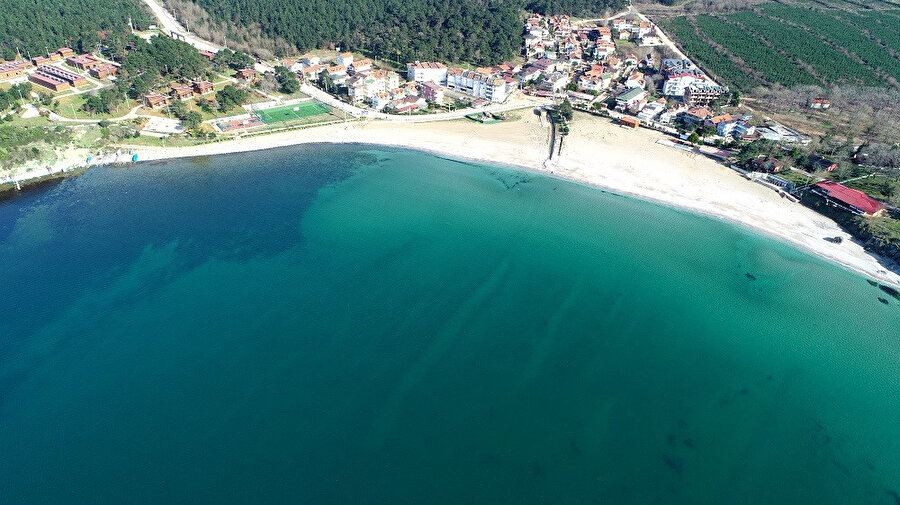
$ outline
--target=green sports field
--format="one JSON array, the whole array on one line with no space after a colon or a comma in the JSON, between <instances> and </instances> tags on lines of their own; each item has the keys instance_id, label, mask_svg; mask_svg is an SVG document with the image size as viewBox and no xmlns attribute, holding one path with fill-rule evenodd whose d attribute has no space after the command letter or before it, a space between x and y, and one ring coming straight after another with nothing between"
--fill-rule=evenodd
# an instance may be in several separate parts
<instances>
[{"instance_id":1,"label":"green sports field","mask_svg":"<svg viewBox=\"0 0 900 505\"><path fill-rule=\"evenodd\" d=\"M261 120L268 124L295 120L330 113L329 109L319 102L313 100L285 106L259 110L255 111Z\"/></svg>"}]
</instances>

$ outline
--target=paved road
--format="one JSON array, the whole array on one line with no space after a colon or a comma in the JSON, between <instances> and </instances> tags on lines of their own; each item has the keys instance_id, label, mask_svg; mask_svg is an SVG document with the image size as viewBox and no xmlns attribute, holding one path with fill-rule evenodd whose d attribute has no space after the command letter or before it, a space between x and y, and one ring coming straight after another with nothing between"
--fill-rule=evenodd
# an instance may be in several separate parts
<instances>
[{"instance_id":1,"label":"paved road","mask_svg":"<svg viewBox=\"0 0 900 505\"><path fill-rule=\"evenodd\" d=\"M419 123L463 118L468 114L481 112L498 113L511 110L548 105L553 101L528 98L511 100L507 103L495 104L479 108L470 108L425 115L395 115L357 107L341 101L320 89L308 84L301 85L301 91L318 100L342 111L355 118L365 117L369 119L380 119L389 121Z\"/></svg>"},{"instance_id":2,"label":"paved road","mask_svg":"<svg viewBox=\"0 0 900 505\"><path fill-rule=\"evenodd\" d=\"M583 19L578 21L577 24L588 23L594 22L592 23L608 21L627 15L631 10L630 6L629 8L623 11L608 17L604 18Z\"/></svg>"},{"instance_id":3,"label":"paved road","mask_svg":"<svg viewBox=\"0 0 900 505\"><path fill-rule=\"evenodd\" d=\"M48 112L48 119L54 121L72 123L82 123L86 124L99 122L102 119L74 119L61 116L47 109L43 108L41 109ZM137 114L136 111L142 107L141 105L137 105L130 110L127 114L116 117L108 118L105 120L112 122L116 122L141 117L153 117L151 116L146 116Z\"/></svg>"},{"instance_id":4,"label":"paved road","mask_svg":"<svg viewBox=\"0 0 900 505\"><path fill-rule=\"evenodd\" d=\"M656 27L656 31L663 44L676 54L678 58L694 61L683 53L677 46L664 32L657 24ZM633 12L640 19L645 22L652 22L647 16L637 11L632 6L628 9ZM720 85L713 78L704 72L703 73L708 81L716 85ZM701 73L704 70L700 69Z\"/></svg>"},{"instance_id":5,"label":"paved road","mask_svg":"<svg viewBox=\"0 0 900 505\"><path fill-rule=\"evenodd\" d=\"M163 30L170 33L174 31L184 36L185 41L200 50L217 52L224 47L215 43L200 38L191 34L183 25L156 0L143 0L157 19L159 24ZM265 64L257 63L254 68L259 72L269 72L274 71L274 67Z\"/></svg>"}]
</instances>

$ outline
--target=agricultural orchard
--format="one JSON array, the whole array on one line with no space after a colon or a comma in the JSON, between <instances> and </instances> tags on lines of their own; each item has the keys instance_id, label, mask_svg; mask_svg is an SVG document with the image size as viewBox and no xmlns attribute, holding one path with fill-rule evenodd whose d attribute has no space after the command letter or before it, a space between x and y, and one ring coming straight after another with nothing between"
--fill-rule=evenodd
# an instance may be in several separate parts
<instances>
[{"instance_id":1,"label":"agricultural orchard","mask_svg":"<svg viewBox=\"0 0 900 505\"><path fill-rule=\"evenodd\" d=\"M759 5L755 10L727 14L683 16L662 21L663 27L668 28L677 42L709 72L720 77L725 84L747 91L760 84L791 87L801 85L855 85L899 88L900 84L900 10L892 9L874 11L847 0L828 0L787 5L771 3ZM893 3L876 1L870 3L882 9ZM720 54L710 43L723 48L726 54Z\"/></svg>"},{"instance_id":2,"label":"agricultural orchard","mask_svg":"<svg viewBox=\"0 0 900 505\"><path fill-rule=\"evenodd\" d=\"M767 5L762 10L764 15L772 16L804 27L820 35L834 46L845 50L858 57L869 67L896 79L900 79L900 60L891 55L882 45L866 36L860 29L868 29L869 23L861 23L861 26L850 26L847 22L840 20L845 18L844 13L840 13L841 19L820 11L779 5ZM895 29L900 31L900 23L896 23ZM896 38L898 32L894 32Z\"/></svg>"},{"instance_id":3,"label":"agricultural orchard","mask_svg":"<svg viewBox=\"0 0 900 505\"><path fill-rule=\"evenodd\" d=\"M780 54L773 48L757 40L752 43L748 43L748 32L732 22L726 22L708 15L701 15L696 17L696 23L700 31L719 44L732 54L742 59L747 64L748 69L761 74L766 82L778 82L786 86L791 86L799 84L816 84L816 80L796 64Z\"/></svg>"},{"instance_id":4,"label":"agricultural orchard","mask_svg":"<svg viewBox=\"0 0 900 505\"><path fill-rule=\"evenodd\" d=\"M683 50L693 58L702 63L706 70L713 74L718 79L740 89L751 89L760 83L751 76L751 74L742 69L727 56L720 52L699 35L694 25L685 17L679 17L668 20L664 25L664 29L678 40Z\"/></svg>"},{"instance_id":5,"label":"agricultural orchard","mask_svg":"<svg viewBox=\"0 0 900 505\"><path fill-rule=\"evenodd\" d=\"M751 12L743 12L728 16L729 20L739 23L760 37L763 37L788 56L797 61L807 65L819 78L824 83L865 84L875 85L882 84L873 71L830 45L824 43L816 36L802 28L791 26Z\"/></svg>"}]
</instances>

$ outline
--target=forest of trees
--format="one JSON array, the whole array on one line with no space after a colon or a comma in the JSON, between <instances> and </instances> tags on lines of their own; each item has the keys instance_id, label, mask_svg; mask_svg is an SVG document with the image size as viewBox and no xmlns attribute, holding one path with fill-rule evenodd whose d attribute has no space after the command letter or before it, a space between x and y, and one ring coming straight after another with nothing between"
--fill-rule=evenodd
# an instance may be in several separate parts
<instances>
[{"instance_id":1,"label":"forest of trees","mask_svg":"<svg viewBox=\"0 0 900 505\"><path fill-rule=\"evenodd\" d=\"M14 58L17 48L24 55L40 55L48 49L53 50L61 46L69 46L81 53L96 49L101 37L111 33L127 34L128 30L128 18L132 19L136 28L144 28L152 22L137 0L3 0L0 26L0 55L4 59Z\"/></svg>"},{"instance_id":2,"label":"forest of trees","mask_svg":"<svg viewBox=\"0 0 900 505\"><path fill-rule=\"evenodd\" d=\"M561 13L585 15L598 14L627 5L624 0L407 0L197 0L174 0L168 3L191 30L223 43L227 32L229 46L244 47L267 57L316 48L338 47L351 50L361 50L377 58L403 62L416 59L483 64L498 62L518 54L522 43L522 27L520 15L523 9L547 13Z\"/></svg>"}]
</instances>

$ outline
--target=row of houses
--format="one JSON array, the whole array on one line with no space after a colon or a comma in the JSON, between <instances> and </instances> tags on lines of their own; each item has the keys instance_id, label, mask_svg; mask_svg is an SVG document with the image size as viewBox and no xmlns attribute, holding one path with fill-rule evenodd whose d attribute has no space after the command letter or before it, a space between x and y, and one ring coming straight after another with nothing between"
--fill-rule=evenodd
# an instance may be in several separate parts
<instances>
[{"instance_id":1,"label":"row of houses","mask_svg":"<svg viewBox=\"0 0 900 505\"><path fill-rule=\"evenodd\" d=\"M0 62L0 80L13 78L22 76L26 74L26 70L43 65L47 65L74 56L74 52L71 48L65 47L61 47L54 52L50 52L45 56L39 56L27 59L18 54L14 60Z\"/></svg>"},{"instance_id":2,"label":"row of houses","mask_svg":"<svg viewBox=\"0 0 900 505\"><path fill-rule=\"evenodd\" d=\"M335 86L345 88L350 101L356 105L368 105L377 111L388 110L398 113L408 113L426 107L429 100L439 103L443 100L443 91L438 87L422 86L414 82L405 83L397 72L376 68L373 61L367 58L357 59L352 52L340 52L334 59L324 60L315 54L307 53L296 59L282 59L282 65L296 73L301 80L315 82L325 77Z\"/></svg>"},{"instance_id":3,"label":"row of houses","mask_svg":"<svg viewBox=\"0 0 900 505\"><path fill-rule=\"evenodd\" d=\"M4 79L27 76L29 81L48 90L56 92L88 84L87 80L84 76L53 64L64 59L66 64L80 70L89 72L94 78L103 79L117 75L120 67L116 64L100 60L91 54L76 55L71 48L63 47L54 52L28 59L21 58L11 61L0 63L0 79Z\"/></svg>"},{"instance_id":4,"label":"row of houses","mask_svg":"<svg viewBox=\"0 0 900 505\"><path fill-rule=\"evenodd\" d=\"M161 108L169 104L171 99L184 101L189 100L195 97L208 94L214 92L214 86L212 82L205 80L196 80L189 83L171 83L168 94L156 93L145 94L142 98L142 104L146 107L153 109Z\"/></svg>"},{"instance_id":5,"label":"row of houses","mask_svg":"<svg viewBox=\"0 0 900 505\"><path fill-rule=\"evenodd\" d=\"M9 79L25 75L27 69L33 68L30 60L20 59L16 59L9 61L3 61L0 65L0 79Z\"/></svg>"},{"instance_id":6,"label":"row of houses","mask_svg":"<svg viewBox=\"0 0 900 505\"><path fill-rule=\"evenodd\" d=\"M520 84L520 79L516 73L521 71L521 66L511 63L504 63L495 67L479 67L475 69L449 68L438 62L414 62L407 64L407 79L412 82L425 83L433 83L428 88L428 93L438 93L438 85L465 94L477 100L482 100L495 103L504 102L507 98Z\"/></svg>"}]
</instances>

